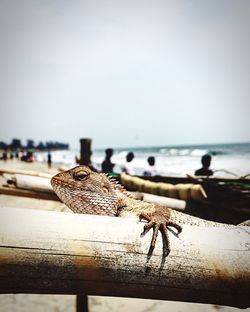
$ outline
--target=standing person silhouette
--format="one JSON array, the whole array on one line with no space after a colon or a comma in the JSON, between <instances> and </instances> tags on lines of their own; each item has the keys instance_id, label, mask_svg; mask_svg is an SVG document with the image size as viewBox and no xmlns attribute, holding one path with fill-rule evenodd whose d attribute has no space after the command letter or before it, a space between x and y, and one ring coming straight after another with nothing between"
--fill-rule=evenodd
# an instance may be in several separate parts
<instances>
[{"instance_id":1,"label":"standing person silhouette","mask_svg":"<svg viewBox=\"0 0 250 312\"><path fill-rule=\"evenodd\" d=\"M113 171L113 167L114 169L115 164L111 162L111 158L113 154L113 149L109 148L108 147L105 151L106 155L104 160L101 165L102 169L102 172L105 173L112 173Z\"/></svg>"},{"instance_id":2,"label":"standing person silhouette","mask_svg":"<svg viewBox=\"0 0 250 312\"><path fill-rule=\"evenodd\" d=\"M154 156L150 156L147 158L148 166L144 172L143 173L144 176L153 176L157 175L157 171L155 167L155 158Z\"/></svg>"},{"instance_id":3,"label":"standing person silhouette","mask_svg":"<svg viewBox=\"0 0 250 312\"><path fill-rule=\"evenodd\" d=\"M124 168L123 167L122 171L128 174L133 175L135 174L135 172L131 163L134 158L134 154L133 152L129 152L126 156L126 162Z\"/></svg>"},{"instance_id":4,"label":"standing person silhouette","mask_svg":"<svg viewBox=\"0 0 250 312\"><path fill-rule=\"evenodd\" d=\"M50 152L51 151L48 151L47 158L48 169L49 168L51 168L52 162L52 156Z\"/></svg>"},{"instance_id":5,"label":"standing person silhouette","mask_svg":"<svg viewBox=\"0 0 250 312\"><path fill-rule=\"evenodd\" d=\"M211 159L212 159L211 155L207 154L203 155L201 159L202 166L203 167L195 171L195 175L198 176L209 176L213 175L213 171L210 169L209 168L211 163Z\"/></svg>"}]
</instances>

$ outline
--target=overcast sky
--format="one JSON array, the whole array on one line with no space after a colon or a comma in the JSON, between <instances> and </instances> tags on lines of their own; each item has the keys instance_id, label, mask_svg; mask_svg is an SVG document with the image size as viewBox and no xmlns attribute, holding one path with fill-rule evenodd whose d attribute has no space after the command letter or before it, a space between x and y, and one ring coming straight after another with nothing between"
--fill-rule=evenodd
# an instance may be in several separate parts
<instances>
[{"instance_id":1,"label":"overcast sky","mask_svg":"<svg viewBox=\"0 0 250 312\"><path fill-rule=\"evenodd\" d=\"M14 137L21 138L24 144L29 137L37 141L56 140L70 143L72 147L79 147L79 137L92 137L94 147L113 147L167 145L250 141L250 0L199 0L195 1L161 0L122 0L99 1L87 0L83 1L77 0L0 0L0 140L9 142Z\"/></svg>"}]
</instances>

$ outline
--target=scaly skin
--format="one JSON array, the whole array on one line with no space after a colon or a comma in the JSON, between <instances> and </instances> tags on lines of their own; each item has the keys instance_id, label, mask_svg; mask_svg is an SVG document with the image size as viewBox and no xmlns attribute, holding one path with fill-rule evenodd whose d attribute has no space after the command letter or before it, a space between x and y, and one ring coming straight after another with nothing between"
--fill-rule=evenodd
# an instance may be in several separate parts
<instances>
[{"instance_id":1,"label":"scaly skin","mask_svg":"<svg viewBox=\"0 0 250 312\"><path fill-rule=\"evenodd\" d=\"M181 233L182 229L180 224L184 224L200 226L220 226L223 224L208 221L179 212L163 206L148 203L134 199L125 190L122 186L112 178L108 177L104 174L93 172L89 167L83 166L78 166L74 168L55 175L51 180L52 187L58 196L73 212L78 213L95 214L100 215L126 217L136 217L140 219L144 219L149 222L144 226L145 231L153 227L153 233L149 253L153 251L158 233L160 230L163 240L164 257L170 252L167 226L177 229L177 234Z\"/></svg>"}]
</instances>

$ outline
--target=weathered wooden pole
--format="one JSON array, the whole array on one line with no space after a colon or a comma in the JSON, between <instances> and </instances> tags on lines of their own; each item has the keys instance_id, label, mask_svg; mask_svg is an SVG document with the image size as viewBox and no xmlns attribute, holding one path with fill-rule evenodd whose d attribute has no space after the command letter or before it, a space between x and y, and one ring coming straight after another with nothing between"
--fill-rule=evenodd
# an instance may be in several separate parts
<instances>
[{"instance_id":1,"label":"weathered wooden pole","mask_svg":"<svg viewBox=\"0 0 250 312\"><path fill-rule=\"evenodd\" d=\"M80 139L80 158L78 163L81 165L91 166L91 155L92 154L91 147L91 139L87 138L82 138L84 139Z\"/></svg>"},{"instance_id":2,"label":"weathered wooden pole","mask_svg":"<svg viewBox=\"0 0 250 312\"><path fill-rule=\"evenodd\" d=\"M0 293L20 293L81 294L133 297L217 304L246 308L250 306L250 298L249 294L250 286L250 228L241 226L215 227L206 227L184 226L181 234L177 238L173 233L169 232L171 252L168 257L163 258L160 234L153 255L149 258L148 251L151 238L151 231L141 238L144 223L131 219L99 216L15 208L0 208Z\"/></svg>"}]
</instances>

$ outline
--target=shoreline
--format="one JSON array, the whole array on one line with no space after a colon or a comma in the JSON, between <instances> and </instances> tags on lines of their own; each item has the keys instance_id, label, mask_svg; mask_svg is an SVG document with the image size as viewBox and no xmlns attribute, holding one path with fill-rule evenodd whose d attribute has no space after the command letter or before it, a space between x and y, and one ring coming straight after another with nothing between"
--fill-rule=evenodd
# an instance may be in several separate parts
<instances>
[{"instance_id":1,"label":"shoreline","mask_svg":"<svg viewBox=\"0 0 250 312\"><path fill-rule=\"evenodd\" d=\"M20 160L14 159L13 160L9 159L5 161L4 160L0 160L0 169L11 170L15 169L13 170L38 171L43 173L52 174L57 174L55 173L59 172L59 166L55 165L57 164L52 164L51 168L48 168L48 166L46 162L35 161L33 162L25 162Z\"/></svg>"}]
</instances>

